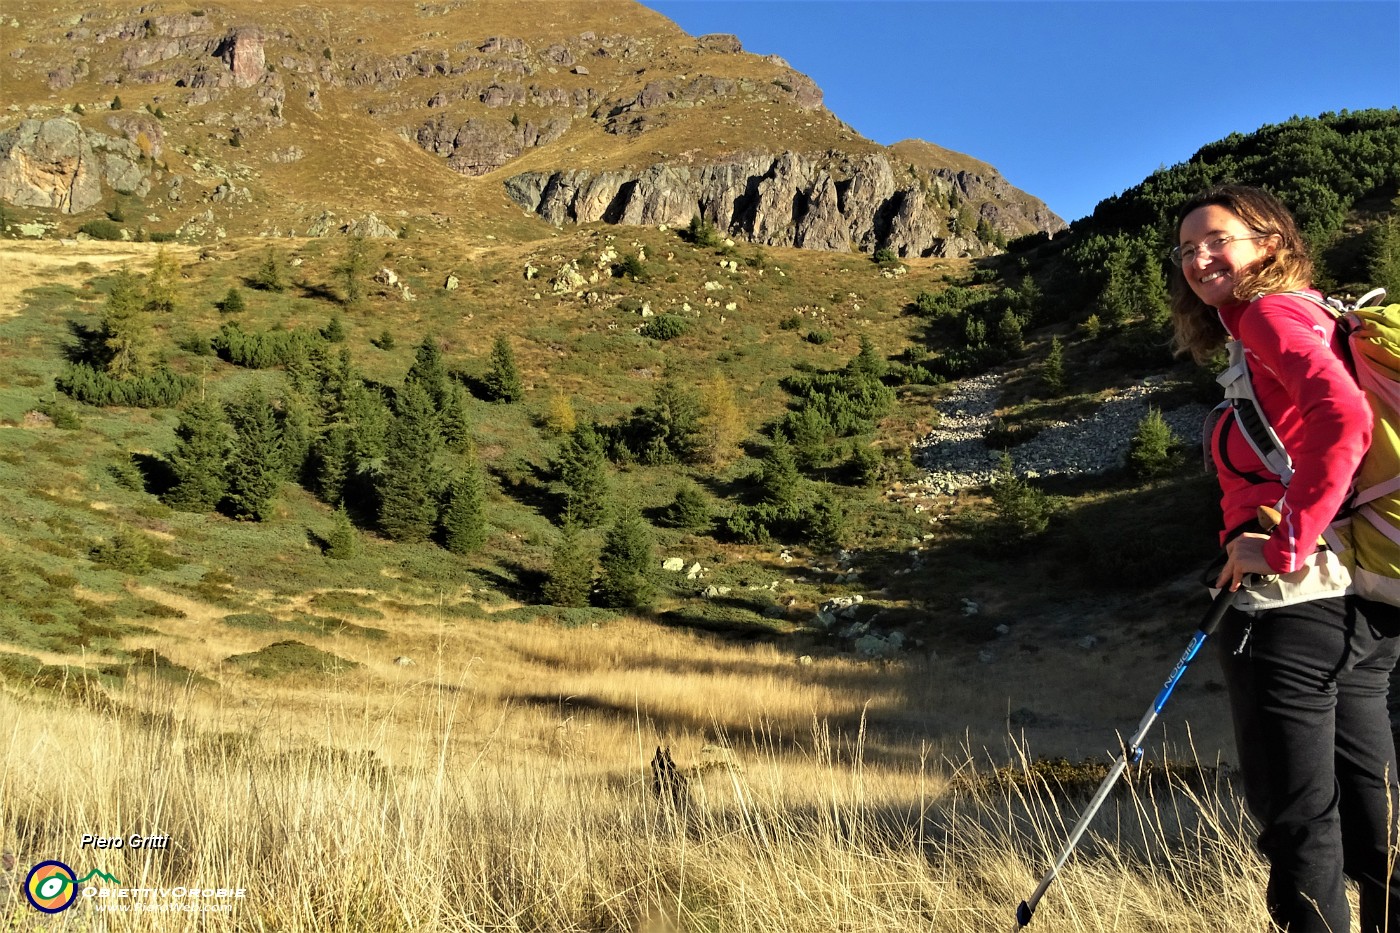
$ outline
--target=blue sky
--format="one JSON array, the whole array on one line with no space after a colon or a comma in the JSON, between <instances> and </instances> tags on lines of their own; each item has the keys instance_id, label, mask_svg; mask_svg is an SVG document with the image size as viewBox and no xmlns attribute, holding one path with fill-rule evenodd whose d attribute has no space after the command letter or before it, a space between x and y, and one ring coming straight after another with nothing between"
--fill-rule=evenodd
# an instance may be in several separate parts
<instances>
[{"instance_id":1,"label":"blue sky","mask_svg":"<svg viewBox=\"0 0 1400 933\"><path fill-rule=\"evenodd\" d=\"M1157 168L1182 162L1207 143L1297 115L1400 105L1400 0L1276 0L1209 2L1179 0L750 0L642 0L692 34L736 33L749 53L780 55L822 87L828 108L862 134L884 145L917 137L991 163L1015 185L1041 198L1068 222L1089 213L1097 202L1134 185Z\"/></svg>"}]
</instances>

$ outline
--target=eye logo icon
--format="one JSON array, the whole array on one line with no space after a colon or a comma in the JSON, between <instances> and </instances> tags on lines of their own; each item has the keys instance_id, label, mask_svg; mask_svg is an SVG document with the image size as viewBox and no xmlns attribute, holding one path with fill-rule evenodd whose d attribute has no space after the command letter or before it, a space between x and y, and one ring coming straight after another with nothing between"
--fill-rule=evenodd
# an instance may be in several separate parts
<instances>
[{"instance_id":1,"label":"eye logo icon","mask_svg":"<svg viewBox=\"0 0 1400 933\"><path fill-rule=\"evenodd\" d=\"M53 914L67 909L77 898L79 882L74 871L64 863L54 860L48 860L35 865L26 878L25 893L31 905L41 912Z\"/></svg>"}]
</instances>

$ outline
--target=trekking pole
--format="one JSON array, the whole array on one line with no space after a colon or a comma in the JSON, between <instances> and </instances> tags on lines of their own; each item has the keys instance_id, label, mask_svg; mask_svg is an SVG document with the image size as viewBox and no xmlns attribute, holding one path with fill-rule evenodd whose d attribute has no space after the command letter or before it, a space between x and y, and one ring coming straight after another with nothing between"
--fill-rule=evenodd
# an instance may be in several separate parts
<instances>
[{"instance_id":1,"label":"trekking pole","mask_svg":"<svg viewBox=\"0 0 1400 933\"><path fill-rule=\"evenodd\" d=\"M1054 862L1030 897L1017 907L1015 931L1021 930L1030 923L1037 904L1065 864L1094 816L1105 801L1115 783L1128 766L1140 760L1143 753L1142 742L1167 702L1176 685L1204 642L1215 630L1232 604L1237 592L1224 587L1216 597L1194 636L1121 753L1095 793Z\"/></svg>"}]
</instances>

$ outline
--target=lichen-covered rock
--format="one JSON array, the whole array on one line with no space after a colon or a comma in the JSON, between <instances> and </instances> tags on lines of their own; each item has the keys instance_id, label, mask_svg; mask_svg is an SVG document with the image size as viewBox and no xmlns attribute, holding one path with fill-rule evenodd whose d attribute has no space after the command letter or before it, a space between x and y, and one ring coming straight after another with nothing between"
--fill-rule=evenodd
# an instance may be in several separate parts
<instances>
[{"instance_id":1,"label":"lichen-covered rock","mask_svg":"<svg viewBox=\"0 0 1400 933\"><path fill-rule=\"evenodd\" d=\"M44 121L26 120L14 128L0 133L0 198L14 205L53 209L77 214L96 205L102 200L101 163L96 157L87 134L78 123L65 117Z\"/></svg>"}]
</instances>

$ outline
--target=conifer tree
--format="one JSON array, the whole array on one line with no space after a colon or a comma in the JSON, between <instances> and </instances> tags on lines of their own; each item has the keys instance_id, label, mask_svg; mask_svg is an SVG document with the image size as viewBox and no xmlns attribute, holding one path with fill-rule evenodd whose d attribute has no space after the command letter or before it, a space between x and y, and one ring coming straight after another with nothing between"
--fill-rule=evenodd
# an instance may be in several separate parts
<instances>
[{"instance_id":1,"label":"conifer tree","mask_svg":"<svg viewBox=\"0 0 1400 933\"><path fill-rule=\"evenodd\" d=\"M333 272L341 279L345 294L345 304L352 307L358 305L364 296L365 288L364 278L369 265L368 250L363 236L355 235L349 238L345 253L340 262L334 267Z\"/></svg>"},{"instance_id":2,"label":"conifer tree","mask_svg":"<svg viewBox=\"0 0 1400 933\"><path fill-rule=\"evenodd\" d=\"M705 529L713 522L713 514L710 505L703 492L693 483L685 483L677 491L673 501L664 509L663 522L667 526L693 531Z\"/></svg>"},{"instance_id":3,"label":"conifer tree","mask_svg":"<svg viewBox=\"0 0 1400 933\"><path fill-rule=\"evenodd\" d=\"M467 453L471 451L473 444L471 428L467 414L467 409L463 391L460 385L455 384L450 387L439 413L440 430L444 441L449 450L458 453Z\"/></svg>"},{"instance_id":4,"label":"conifer tree","mask_svg":"<svg viewBox=\"0 0 1400 933\"><path fill-rule=\"evenodd\" d=\"M342 506L335 511L333 527L326 541L325 556L338 560L353 559L359 551L357 534L344 507Z\"/></svg>"},{"instance_id":5,"label":"conifer tree","mask_svg":"<svg viewBox=\"0 0 1400 933\"><path fill-rule=\"evenodd\" d=\"M548 411L545 417L545 424L550 431L557 435L568 435L576 428L578 423L576 413L569 397L561 392L556 391L550 393L548 401Z\"/></svg>"},{"instance_id":6,"label":"conifer tree","mask_svg":"<svg viewBox=\"0 0 1400 933\"><path fill-rule=\"evenodd\" d=\"M781 521L792 521L802 512L803 483L792 448L784 436L779 432L761 462L759 483L762 502L771 507L772 515Z\"/></svg>"},{"instance_id":7,"label":"conifer tree","mask_svg":"<svg viewBox=\"0 0 1400 933\"><path fill-rule=\"evenodd\" d=\"M846 530L846 515L839 500L829 487L823 486L814 497L811 505L804 516L804 539L815 547L833 550L841 547Z\"/></svg>"},{"instance_id":8,"label":"conifer tree","mask_svg":"<svg viewBox=\"0 0 1400 933\"><path fill-rule=\"evenodd\" d=\"M431 334L423 339L416 351L415 360L405 376L405 384L416 383L425 391L436 409L441 411L449 394L449 377L437 338Z\"/></svg>"},{"instance_id":9,"label":"conifer tree","mask_svg":"<svg viewBox=\"0 0 1400 933\"><path fill-rule=\"evenodd\" d=\"M1158 408L1150 407L1139 423L1126 455L1126 465L1131 475L1139 479L1152 479L1168 475L1179 468L1184 458L1178 447L1178 440Z\"/></svg>"},{"instance_id":10,"label":"conifer tree","mask_svg":"<svg viewBox=\"0 0 1400 933\"><path fill-rule=\"evenodd\" d=\"M506 336L502 334L496 338L490 356L488 369L483 379L483 385L488 398L493 401L502 402L515 402L520 400L524 395L523 383L515 361L512 347Z\"/></svg>"},{"instance_id":11,"label":"conifer tree","mask_svg":"<svg viewBox=\"0 0 1400 933\"><path fill-rule=\"evenodd\" d=\"M480 469L474 458L470 458L447 488L440 524L443 544L453 554L464 555L475 552L485 543L487 535L484 494L484 479Z\"/></svg>"},{"instance_id":12,"label":"conifer tree","mask_svg":"<svg viewBox=\"0 0 1400 933\"><path fill-rule=\"evenodd\" d=\"M219 303L219 308L221 312L228 314L242 313L246 308L246 303L241 291L236 287L230 287L224 298Z\"/></svg>"},{"instance_id":13,"label":"conifer tree","mask_svg":"<svg viewBox=\"0 0 1400 933\"><path fill-rule=\"evenodd\" d=\"M694 460L701 448L700 429L700 405L695 395L670 376L658 385L650 404L637 409L634 418L640 457L643 463L656 464Z\"/></svg>"},{"instance_id":14,"label":"conifer tree","mask_svg":"<svg viewBox=\"0 0 1400 933\"><path fill-rule=\"evenodd\" d=\"M722 376L707 385L702 393L697 456L707 462L720 465L730 462L738 453L738 446L744 434L743 419L736 402L732 385Z\"/></svg>"},{"instance_id":15,"label":"conifer tree","mask_svg":"<svg viewBox=\"0 0 1400 933\"><path fill-rule=\"evenodd\" d=\"M589 604L594 570L594 558L582 539L582 532L578 524L571 519L566 518L559 539L554 548L542 594L543 601L547 604L564 607L584 607Z\"/></svg>"},{"instance_id":16,"label":"conifer tree","mask_svg":"<svg viewBox=\"0 0 1400 933\"><path fill-rule=\"evenodd\" d=\"M272 245L267 245L262 260L257 271L253 277L252 284L261 290L279 292L283 291L287 286L282 257Z\"/></svg>"},{"instance_id":17,"label":"conifer tree","mask_svg":"<svg viewBox=\"0 0 1400 933\"><path fill-rule=\"evenodd\" d=\"M1063 362L1063 349L1059 338L1056 334L1052 339L1050 347L1044 362L1041 374L1041 379L1047 393L1050 397L1058 397L1064 393L1066 386Z\"/></svg>"},{"instance_id":18,"label":"conifer tree","mask_svg":"<svg viewBox=\"0 0 1400 933\"><path fill-rule=\"evenodd\" d=\"M230 516L242 520L264 521L272 516L273 503L281 482L283 463L280 432L272 402L260 386L253 384L225 406L227 417L233 433L233 444L227 468L227 490L223 505Z\"/></svg>"},{"instance_id":19,"label":"conifer tree","mask_svg":"<svg viewBox=\"0 0 1400 933\"><path fill-rule=\"evenodd\" d=\"M145 310L155 313L172 314L176 309L178 280L180 274L178 264L162 246L158 251L153 263L152 270L147 278Z\"/></svg>"},{"instance_id":20,"label":"conifer tree","mask_svg":"<svg viewBox=\"0 0 1400 933\"><path fill-rule=\"evenodd\" d=\"M565 440L554 466L554 472L564 488L565 511L586 528L596 527L606 521L610 506L610 494L606 460L602 439L592 424L584 422Z\"/></svg>"},{"instance_id":21,"label":"conifer tree","mask_svg":"<svg viewBox=\"0 0 1400 933\"><path fill-rule=\"evenodd\" d=\"M149 371L152 358L151 324L146 310L139 277L123 266L114 278L113 285L106 302L99 332L103 366L109 374L121 379L143 375Z\"/></svg>"},{"instance_id":22,"label":"conifer tree","mask_svg":"<svg viewBox=\"0 0 1400 933\"><path fill-rule=\"evenodd\" d=\"M278 421L281 435L283 474L286 479L295 483L301 483L306 474L315 435L308 404L297 393L290 393L283 401Z\"/></svg>"},{"instance_id":23,"label":"conifer tree","mask_svg":"<svg viewBox=\"0 0 1400 933\"><path fill-rule=\"evenodd\" d=\"M1392 213L1383 219L1373 232L1369 269L1371 285L1386 288L1388 301L1400 301L1400 197L1392 205Z\"/></svg>"},{"instance_id":24,"label":"conifer tree","mask_svg":"<svg viewBox=\"0 0 1400 933\"><path fill-rule=\"evenodd\" d=\"M332 505L342 505L347 486L347 481L353 470L350 452L350 425L342 421L327 426L313 444L310 457L310 478L313 492L323 501Z\"/></svg>"},{"instance_id":25,"label":"conifer tree","mask_svg":"<svg viewBox=\"0 0 1400 933\"><path fill-rule=\"evenodd\" d=\"M206 397L191 403L181 411L175 433L177 445L167 458L174 481L163 500L173 509L190 512L205 512L213 510L224 497L226 486L226 464L229 458L230 442L227 425L219 407Z\"/></svg>"},{"instance_id":26,"label":"conifer tree","mask_svg":"<svg viewBox=\"0 0 1400 933\"><path fill-rule=\"evenodd\" d=\"M416 382L406 384L398 393L396 415L389 429L383 467L378 483L380 528L391 538L398 541L421 542L430 536L437 522L439 482L436 460L442 446L435 411L426 391Z\"/></svg>"},{"instance_id":27,"label":"conifer tree","mask_svg":"<svg viewBox=\"0 0 1400 933\"><path fill-rule=\"evenodd\" d=\"M600 576L598 589L602 604L610 608L627 609L644 608L650 604L654 589L649 578L653 559L651 531L635 508L626 508L605 535L599 560Z\"/></svg>"}]
</instances>

